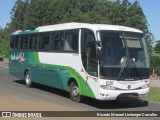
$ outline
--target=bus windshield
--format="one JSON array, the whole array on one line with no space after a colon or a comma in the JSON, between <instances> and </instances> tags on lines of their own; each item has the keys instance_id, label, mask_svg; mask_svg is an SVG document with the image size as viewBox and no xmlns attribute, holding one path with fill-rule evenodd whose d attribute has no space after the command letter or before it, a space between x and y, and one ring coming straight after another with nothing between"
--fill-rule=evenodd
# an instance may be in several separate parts
<instances>
[{"instance_id":1,"label":"bus windshield","mask_svg":"<svg viewBox=\"0 0 160 120\"><path fill-rule=\"evenodd\" d=\"M143 35L142 33L127 32L111 31L100 31L100 37L102 45L102 57L100 63L100 73L101 77L110 78L108 79L127 80L131 80L147 78L149 77L149 66L147 52L145 48L146 48L146 45L144 44Z\"/></svg>"}]
</instances>

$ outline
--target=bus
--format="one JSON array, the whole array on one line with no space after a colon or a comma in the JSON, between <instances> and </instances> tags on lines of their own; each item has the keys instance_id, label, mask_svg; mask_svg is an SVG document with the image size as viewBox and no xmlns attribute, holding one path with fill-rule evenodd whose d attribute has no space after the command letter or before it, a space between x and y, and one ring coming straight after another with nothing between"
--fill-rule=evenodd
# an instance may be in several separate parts
<instances>
[{"instance_id":1,"label":"bus","mask_svg":"<svg viewBox=\"0 0 160 120\"><path fill-rule=\"evenodd\" d=\"M41 84L58 89L60 89L68 92L72 101L79 102L86 96L100 100L117 100L124 99L143 98L148 94L149 90L149 72L150 64L147 47L145 41L143 32L137 29L124 26L100 24L78 23L70 22L72 23L66 23L53 25L43 26L36 28L35 30L17 31L10 34L9 63L9 73L12 75L25 81L26 86L31 87L35 83Z\"/></svg>"}]
</instances>

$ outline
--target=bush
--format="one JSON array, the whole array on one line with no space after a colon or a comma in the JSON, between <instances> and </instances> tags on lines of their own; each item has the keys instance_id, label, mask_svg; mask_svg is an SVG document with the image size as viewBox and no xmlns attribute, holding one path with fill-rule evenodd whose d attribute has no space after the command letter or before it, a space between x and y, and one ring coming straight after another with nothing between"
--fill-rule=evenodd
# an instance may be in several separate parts
<instances>
[{"instance_id":1,"label":"bush","mask_svg":"<svg viewBox=\"0 0 160 120\"><path fill-rule=\"evenodd\" d=\"M154 68L155 72L156 72L160 71L160 56L152 56L151 61L151 70L150 68L151 72L150 70L151 73Z\"/></svg>"},{"instance_id":2,"label":"bush","mask_svg":"<svg viewBox=\"0 0 160 120\"><path fill-rule=\"evenodd\" d=\"M8 55L8 50L9 42L6 40L0 40L0 53L1 57L5 57L3 56L7 57Z\"/></svg>"}]
</instances>

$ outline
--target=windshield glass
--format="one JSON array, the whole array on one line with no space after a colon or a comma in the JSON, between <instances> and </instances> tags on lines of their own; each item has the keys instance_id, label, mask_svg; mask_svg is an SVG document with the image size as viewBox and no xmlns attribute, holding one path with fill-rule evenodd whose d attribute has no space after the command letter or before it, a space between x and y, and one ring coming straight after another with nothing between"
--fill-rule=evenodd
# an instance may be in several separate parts
<instances>
[{"instance_id":1,"label":"windshield glass","mask_svg":"<svg viewBox=\"0 0 160 120\"><path fill-rule=\"evenodd\" d=\"M101 70L100 71L101 76L108 77L115 77L114 79L118 76L121 70L123 73L121 76L124 78L133 78L135 77L142 78L147 76L148 78L149 66L147 52L145 48L147 46L145 46L142 33L127 32L111 31L100 31L100 37L102 45L102 57L100 63ZM143 73L139 71L143 69L144 70ZM120 69L124 68L123 71ZM113 70L113 74L112 72Z\"/></svg>"}]
</instances>

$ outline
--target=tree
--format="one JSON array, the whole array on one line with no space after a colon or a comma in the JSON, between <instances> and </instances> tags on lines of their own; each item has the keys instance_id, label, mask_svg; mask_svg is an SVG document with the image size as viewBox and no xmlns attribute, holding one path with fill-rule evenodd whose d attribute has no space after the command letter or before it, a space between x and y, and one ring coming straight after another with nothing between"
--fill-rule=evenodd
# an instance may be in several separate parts
<instances>
[{"instance_id":1,"label":"tree","mask_svg":"<svg viewBox=\"0 0 160 120\"><path fill-rule=\"evenodd\" d=\"M0 26L0 55L3 55L8 56L8 48L9 40L8 42L9 39L7 35L5 34L8 34L6 30L7 29L2 29Z\"/></svg>"},{"instance_id":2,"label":"tree","mask_svg":"<svg viewBox=\"0 0 160 120\"><path fill-rule=\"evenodd\" d=\"M121 25L133 27L141 30L144 32L145 38L146 41L150 52L152 48L151 44L154 39L154 37L149 29L149 25L145 16L142 9L137 0L132 4L127 0L117 0L113 2L114 1L104 0L17 0L11 12L11 22L7 24L6 28L4 29L0 29L0 40L4 40L9 43L9 33L19 29L24 30L34 29L39 26L54 24L69 22L76 22L93 23L108 24Z\"/></svg>"},{"instance_id":3,"label":"tree","mask_svg":"<svg viewBox=\"0 0 160 120\"><path fill-rule=\"evenodd\" d=\"M154 51L156 51L160 53L160 40L158 40L155 46Z\"/></svg>"},{"instance_id":4,"label":"tree","mask_svg":"<svg viewBox=\"0 0 160 120\"><path fill-rule=\"evenodd\" d=\"M151 45L152 41L154 41L154 37L152 33L151 33L149 29L149 25L147 21L146 17L143 12L142 8L140 6L138 1L137 0L131 5L130 6L128 10L129 12L128 16L129 14L129 21L130 21L128 25L128 26L136 28L142 30L144 33L144 37L147 43L148 49L148 50L150 53L151 56L152 43Z\"/></svg>"},{"instance_id":5,"label":"tree","mask_svg":"<svg viewBox=\"0 0 160 120\"><path fill-rule=\"evenodd\" d=\"M25 17L27 10L28 0L17 0L11 12L11 21L10 26L13 31L17 30L17 29L21 30L25 30L26 28L24 22L24 21L26 17Z\"/></svg>"}]
</instances>

